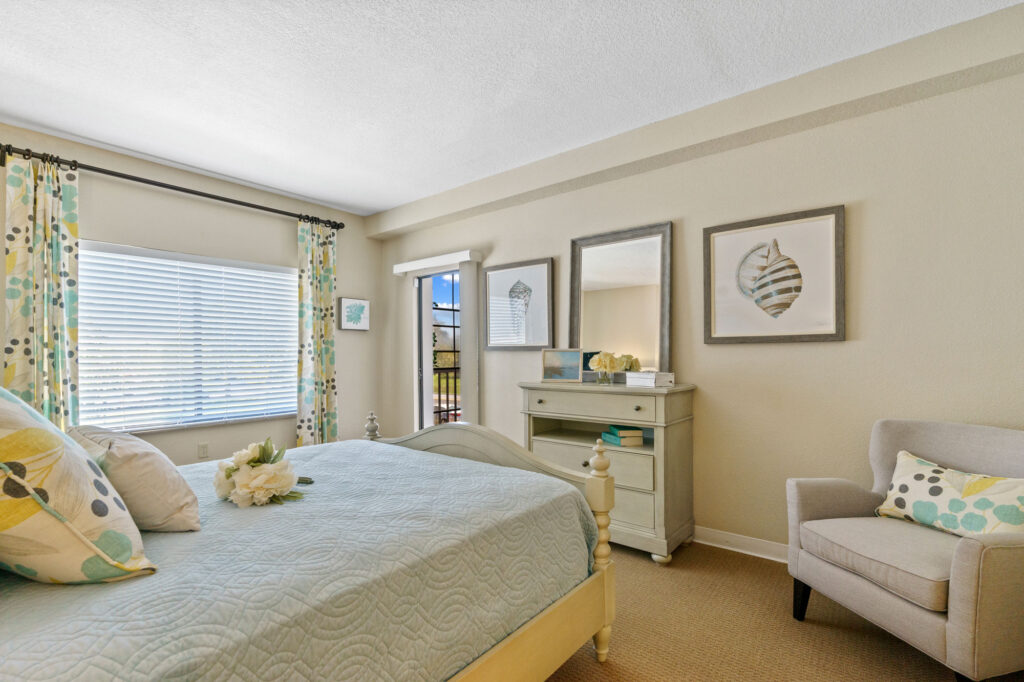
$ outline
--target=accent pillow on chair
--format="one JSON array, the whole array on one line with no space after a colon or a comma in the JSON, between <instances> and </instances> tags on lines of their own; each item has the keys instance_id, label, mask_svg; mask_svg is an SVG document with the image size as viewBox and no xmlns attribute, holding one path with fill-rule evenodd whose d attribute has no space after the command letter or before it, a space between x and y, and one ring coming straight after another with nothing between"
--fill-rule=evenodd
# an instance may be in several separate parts
<instances>
[{"instance_id":1,"label":"accent pillow on chair","mask_svg":"<svg viewBox=\"0 0 1024 682\"><path fill-rule=\"evenodd\" d=\"M146 441L131 435L93 426L80 426L69 429L69 434L97 461L121 495L131 515L140 529L150 531L196 531L201 528L196 495L172 461L160 450Z\"/></svg>"},{"instance_id":2,"label":"accent pillow on chair","mask_svg":"<svg viewBox=\"0 0 1024 682\"><path fill-rule=\"evenodd\" d=\"M961 536L975 536L993 533L1024 533L1024 479L999 477L967 473L932 463L903 450L898 453L893 478L884 501L876 510L876 515L905 519Z\"/></svg>"},{"instance_id":3,"label":"accent pillow on chair","mask_svg":"<svg viewBox=\"0 0 1024 682\"><path fill-rule=\"evenodd\" d=\"M0 568L46 583L80 583L107 582L153 573L157 568L144 555L141 537L117 491L96 463L69 437L10 392L0 387Z\"/></svg>"}]
</instances>

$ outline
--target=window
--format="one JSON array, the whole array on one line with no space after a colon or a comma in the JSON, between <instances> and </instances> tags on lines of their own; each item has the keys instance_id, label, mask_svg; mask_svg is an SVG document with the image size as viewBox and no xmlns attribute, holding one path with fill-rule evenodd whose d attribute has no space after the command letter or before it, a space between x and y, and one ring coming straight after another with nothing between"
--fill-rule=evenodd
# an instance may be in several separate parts
<instances>
[{"instance_id":1,"label":"window","mask_svg":"<svg viewBox=\"0 0 1024 682\"><path fill-rule=\"evenodd\" d=\"M79 391L81 423L121 430L142 430L288 415L296 412L297 304L297 275L294 269L200 258L188 255L82 242L79 269Z\"/></svg>"}]
</instances>

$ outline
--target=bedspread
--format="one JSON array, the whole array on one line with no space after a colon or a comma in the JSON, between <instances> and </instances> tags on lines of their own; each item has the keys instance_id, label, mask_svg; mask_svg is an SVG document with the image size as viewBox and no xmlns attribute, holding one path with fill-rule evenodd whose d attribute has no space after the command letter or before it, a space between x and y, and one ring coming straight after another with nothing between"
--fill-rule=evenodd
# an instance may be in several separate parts
<instances>
[{"instance_id":1,"label":"bedspread","mask_svg":"<svg viewBox=\"0 0 1024 682\"><path fill-rule=\"evenodd\" d=\"M337 679L435 680L448 678L587 577L597 529L582 495L568 483L544 475L366 441L349 441L290 450L295 472L316 479L301 501L241 509L215 498L212 483L216 462L205 462L181 468L199 498L202 530L195 533L143 533L146 553L159 567L157 574L109 584L70 586L42 585L0 571L0 677L23 680L172 680L246 680Z\"/></svg>"}]
</instances>

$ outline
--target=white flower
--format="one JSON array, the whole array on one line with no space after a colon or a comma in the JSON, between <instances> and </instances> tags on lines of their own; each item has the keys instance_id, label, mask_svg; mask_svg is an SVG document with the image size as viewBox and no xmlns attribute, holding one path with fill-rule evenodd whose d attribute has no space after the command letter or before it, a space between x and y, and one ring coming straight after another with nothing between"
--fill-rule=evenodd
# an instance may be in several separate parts
<instances>
[{"instance_id":1,"label":"white flower","mask_svg":"<svg viewBox=\"0 0 1024 682\"><path fill-rule=\"evenodd\" d=\"M638 371L640 368L639 360L633 356L628 354L625 354L615 359L616 371Z\"/></svg>"},{"instance_id":2,"label":"white flower","mask_svg":"<svg viewBox=\"0 0 1024 682\"><path fill-rule=\"evenodd\" d=\"M592 370L608 372L614 371L614 354L607 351L601 351L590 359L589 368Z\"/></svg>"},{"instance_id":3,"label":"white flower","mask_svg":"<svg viewBox=\"0 0 1024 682\"><path fill-rule=\"evenodd\" d=\"M589 364L589 369L594 370L607 372L636 371L640 369L640 364L638 359L628 354L617 356L610 352L603 351L591 357Z\"/></svg>"},{"instance_id":4,"label":"white flower","mask_svg":"<svg viewBox=\"0 0 1024 682\"><path fill-rule=\"evenodd\" d=\"M230 460L225 460L220 463L220 467L214 478L214 485L216 493L219 499L226 499L235 487L233 480L227 478L225 470L230 464Z\"/></svg>"},{"instance_id":5,"label":"white flower","mask_svg":"<svg viewBox=\"0 0 1024 682\"><path fill-rule=\"evenodd\" d=\"M240 507L247 507L253 505L253 499L251 495L242 492L236 487L229 495L228 499Z\"/></svg>"},{"instance_id":6,"label":"white flower","mask_svg":"<svg viewBox=\"0 0 1024 682\"><path fill-rule=\"evenodd\" d=\"M252 460L258 457L260 453L260 443L251 443L245 449L235 452L232 459L234 466L241 467L246 465Z\"/></svg>"},{"instance_id":7,"label":"white flower","mask_svg":"<svg viewBox=\"0 0 1024 682\"><path fill-rule=\"evenodd\" d=\"M240 506L248 506L252 504L261 505L265 504L275 495L285 495L297 484L297 477L292 470L290 461L282 460L274 464L263 464L253 467L243 465L232 476L235 486L229 498Z\"/></svg>"}]
</instances>

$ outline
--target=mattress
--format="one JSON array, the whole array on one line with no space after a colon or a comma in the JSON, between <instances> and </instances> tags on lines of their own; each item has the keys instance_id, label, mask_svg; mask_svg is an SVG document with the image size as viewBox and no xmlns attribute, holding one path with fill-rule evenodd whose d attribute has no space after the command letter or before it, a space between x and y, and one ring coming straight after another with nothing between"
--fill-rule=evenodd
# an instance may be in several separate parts
<instances>
[{"instance_id":1,"label":"mattress","mask_svg":"<svg viewBox=\"0 0 1024 682\"><path fill-rule=\"evenodd\" d=\"M316 479L301 501L242 509L215 497L212 484L216 462L203 462L180 469L199 498L202 530L195 533L143 533L146 553L160 568L154 575L108 584L69 586L42 585L0 571L0 678L26 680L242 680L331 679L438 680L448 678L589 576L597 529L582 494L567 482L540 474L367 441L347 441L289 451L296 472Z\"/></svg>"}]
</instances>

